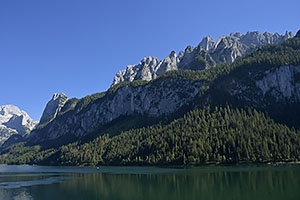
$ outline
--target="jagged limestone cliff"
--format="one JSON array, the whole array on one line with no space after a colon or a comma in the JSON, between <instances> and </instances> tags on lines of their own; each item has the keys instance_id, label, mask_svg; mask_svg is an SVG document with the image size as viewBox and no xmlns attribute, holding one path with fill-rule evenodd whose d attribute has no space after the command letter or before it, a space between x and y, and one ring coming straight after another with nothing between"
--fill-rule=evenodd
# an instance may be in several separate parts
<instances>
[{"instance_id":1,"label":"jagged limestone cliff","mask_svg":"<svg viewBox=\"0 0 300 200\"><path fill-rule=\"evenodd\" d=\"M254 105L257 107L262 107L275 102L282 103L287 103L300 102L300 66L280 66L263 72L259 71L249 72L246 77L243 77L243 79L237 78L230 79L224 81L223 84L226 84L226 88L220 85L218 89L222 90L233 97L237 98L242 102L248 102L248 104Z\"/></svg>"},{"instance_id":2,"label":"jagged limestone cliff","mask_svg":"<svg viewBox=\"0 0 300 200\"><path fill-rule=\"evenodd\" d=\"M106 92L96 94L80 99L71 99L67 101L54 118L43 126L41 126L31 134L30 141L34 143L38 143L64 137L81 137L89 135L92 132L97 132L98 128L123 116L127 119L134 115L156 117L167 115L175 112L187 104L202 106L206 104L210 106L219 105L232 105L242 107L251 107L266 111L274 106L282 105L281 108L285 110L287 103L295 103L299 104L299 84L300 80L299 71L299 58L300 40L297 38L293 38L280 45L272 45L263 47L244 58L234 63L221 65L205 70L172 70L153 80L149 81L137 81L120 83L112 87ZM197 59L196 57L192 61L193 64ZM151 61L144 61L150 65Z\"/></svg>"},{"instance_id":3,"label":"jagged limestone cliff","mask_svg":"<svg viewBox=\"0 0 300 200\"><path fill-rule=\"evenodd\" d=\"M72 104L71 109L63 108L63 112L59 113L57 117L45 127L34 131L35 133L32 141L39 142L55 139L65 135L74 135L77 137L82 137L94 131L100 126L109 122L121 116L130 116L136 114L157 117L174 112L183 106L193 101L203 87L207 87L210 83L203 81L182 80L175 78L160 78L146 84L142 84L137 86L130 85L120 86L114 91L103 94L83 106L81 101L65 103L68 107ZM268 98L272 98L279 102L300 102L300 66L280 66L262 73L259 71L253 71L246 77L241 77L226 79L220 85L218 89L211 89L216 92L215 96L208 96L207 102L210 103L217 101L228 95L236 99L242 104L246 103L260 109L269 102Z\"/></svg>"},{"instance_id":4,"label":"jagged limestone cliff","mask_svg":"<svg viewBox=\"0 0 300 200\"><path fill-rule=\"evenodd\" d=\"M77 137L83 136L93 131L98 127L115 119L121 116L134 114L151 116L152 117L157 117L174 112L181 107L191 102L198 93L204 81L179 80L174 77L157 79L149 84L133 85L127 85L116 88L112 88L107 92L99 97L92 100L86 106L84 102L86 99L75 101L70 110L62 108L63 112L59 113L46 127L42 127L34 131L31 141L42 142L40 141L52 140L67 134L71 134ZM70 106L67 102L65 106Z\"/></svg>"},{"instance_id":5,"label":"jagged limestone cliff","mask_svg":"<svg viewBox=\"0 0 300 200\"><path fill-rule=\"evenodd\" d=\"M178 56L173 50L164 60L159 60L155 57L144 57L138 65L128 65L125 70L119 71L114 77L112 85L122 82L130 82L134 80L144 80L149 81L168 71L181 69L202 70L216 65L216 63L220 63L233 62L251 52L262 45L271 44L278 44L294 36L291 32L286 32L284 36L277 33L273 34L268 32L262 33L257 31L251 32L250 31L245 34L237 33L232 33L229 35L222 36L215 42L212 37L208 36L204 37L197 47L187 46L185 51L181 51Z\"/></svg>"},{"instance_id":6,"label":"jagged limestone cliff","mask_svg":"<svg viewBox=\"0 0 300 200\"><path fill-rule=\"evenodd\" d=\"M67 102L68 98L64 93L55 93L52 98L47 104L43 112L42 116L40 120L40 124L42 124L46 122L48 122L55 118L62 108L66 102Z\"/></svg>"},{"instance_id":7,"label":"jagged limestone cliff","mask_svg":"<svg viewBox=\"0 0 300 200\"><path fill-rule=\"evenodd\" d=\"M271 70L266 71L262 79L255 82L257 87L260 89L260 93L264 96L268 94L274 98L278 101L281 99L285 99L291 102L300 102L300 66L281 66L281 67Z\"/></svg>"}]
</instances>

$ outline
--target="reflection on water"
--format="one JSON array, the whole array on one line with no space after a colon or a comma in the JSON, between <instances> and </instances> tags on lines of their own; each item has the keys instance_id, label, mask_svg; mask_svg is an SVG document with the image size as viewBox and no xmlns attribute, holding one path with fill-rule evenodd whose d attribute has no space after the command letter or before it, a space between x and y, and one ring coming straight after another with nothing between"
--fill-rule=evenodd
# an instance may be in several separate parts
<instances>
[{"instance_id":1,"label":"reflection on water","mask_svg":"<svg viewBox=\"0 0 300 200\"><path fill-rule=\"evenodd\" d=\"M32 199L37 200L58 199L104 199L108 200L123 199L127 200L142 199L152 199L156 200L165 199L203 199L207 200L214 199L276 199L300 199L300 165L292 165L288 166L272 167L267 166L259 167L206 167L187 169L172 169L146 168L137 167L125 168L101 168L100 170L71 168L72 169L51 168L51 170L47 170L40 167L36 167L39 174L26 171L21 177L19 171L15 177L11 172L1 173L1 166L0 169L0 199Z\"/></svg>"},{"instance_id":2,"label":"reflection on water","mask_svg":"<svg viewBox=\"0 0 300 200\"><path fill-rule=\"evenodd\" d=\"M0 199L3 200L32 200L36 199L31 196L26 188L22 188L21 190L4 190L0 189Z\"/></svg>"},{"instance_id":3,"label":"reflection on water","mask_svg":"<svg viewBox=\"0 0 300 200\"><path fill-rule=\"evenodd\" d=\"M47 178L38 180L34 180L18 181L0 182L0 188L3 189L7 188L6 189L10 188L10 189L14 188L18 188L27 186L42 185L51 184L64 181L68 179L68 177L49 177L51 178Z\"/></svg>"}]
</instances>

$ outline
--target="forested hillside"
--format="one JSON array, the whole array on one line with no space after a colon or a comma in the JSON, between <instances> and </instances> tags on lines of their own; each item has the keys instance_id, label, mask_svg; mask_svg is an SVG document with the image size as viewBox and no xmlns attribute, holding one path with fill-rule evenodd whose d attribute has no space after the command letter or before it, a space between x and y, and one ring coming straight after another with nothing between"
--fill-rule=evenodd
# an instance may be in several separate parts
<instances>
[{"instance_id":1,"label":"forested hillside","mask_svg":"<svg viewBox=\"0 0 300 200\"><path fill-rule=\"evenodd\" d=\"M147 113L141 114L134 112L119 116L109 123L98 125L91 131L68 144L60 145L53 145L60 142L62 138L46 141L42 144L32 144L30 140L12 145L1 150L0 157L0 163L7 164L77 165L195 165L211 163L231 163L252 162L256 163L265 162L300 161L300 134L299 130L300 108L300 37L287 40L280 45L270 45L262 47L253 53L231 64L222 64L200 71L185 70L171 71L150 82L142 81L116 84L105 93L93 95L80 100L70 99L56 119L40 128L35 134L44 134L43 130L48 130L47 134L56 129L61 128L57 125L66 123L68 118L83 112L83 116L90 116L90 109L106 101L111 101L120 90L140 91L157 91L158 104L161 97L167 98L157 88L165 85L164 92L176 91L176 98L185 99L186 95L198 91L196 96L189 96L190 100L176 107L172 113L166 113L162 115L152 116L153 121L148 123L147 120L151 119ZM84 123L77 117L74 124L80 126ZM64 138L74 136L66 130ZM180 90L188 87L182 83L191 85L187 90Z\"/></svg>"},{"instance_id":2,"label":"forested hillside","mask_svg":"<svg viewBox=\"0 0 300 200\"><path fill-rule=\"evenodd\" d=\"M211 163L229 163L252 162L256 163L263 162L298 161L300 157L300 132L283 125L276 123L267 116L262 113L252 109L242 110L218 107L212 109L208 107L201 110L197 109L188 113L181 118L174 121L167 125L163 126L159 124L152 126L139 129L135 129L124 132L117 136L111 137L108 135L101 136L87 143L76 142L56 149L41 150L40 146L33 146L29 147L21 143L9 147L6 151L2 151L0 158L0 163L11 164L40 164L71 165L192 165Z\"/></svg>"}]
</instances>

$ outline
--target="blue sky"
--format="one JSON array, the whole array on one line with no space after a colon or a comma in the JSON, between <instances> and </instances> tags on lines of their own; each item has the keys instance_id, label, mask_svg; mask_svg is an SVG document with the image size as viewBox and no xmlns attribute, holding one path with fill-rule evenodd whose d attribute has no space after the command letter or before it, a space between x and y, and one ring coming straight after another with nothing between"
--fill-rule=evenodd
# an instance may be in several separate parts
<instances>
[{"instance_id":1,"label":"blue sky","mask_svg":"<svg viewBox=\"0 0 300 200\"><path fill-rule=\"evenodd\" d=\"M39 119L46 104L55 92L63 92L69 97L81 97L108 89L116 72L131 64L137 64L144 56L155 56L162 59L173 50L177 52L184 49L188 45L197 45L201 40L203 36L210 35L216 39L222 35L237 32L245 33L254 30L283 33L287 30L291 31L295 34L300 27L300 4L299 0L271 1L240 1L229 0L225 1L159 0L148 1L138 0L106 0L0 0L0 105L13 104L26 111L35 121Z\"/></svg>"}]
</instances>

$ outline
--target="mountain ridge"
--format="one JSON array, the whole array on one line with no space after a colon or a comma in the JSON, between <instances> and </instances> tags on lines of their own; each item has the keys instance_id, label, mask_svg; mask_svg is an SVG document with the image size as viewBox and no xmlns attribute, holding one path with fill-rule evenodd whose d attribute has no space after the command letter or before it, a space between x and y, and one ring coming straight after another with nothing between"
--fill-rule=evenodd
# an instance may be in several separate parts
<instances>
[{"instance_id":1,"label":"mountain ridge","mask_svg":"<svg viewBox=\"0 0 300 200\"><path fill-rule=\"evenodd\" d=\"M220 36L216 42L211 36L204 37L197 47L187 46L185 51L180 51L178 55L173 50L165 59L159 60L158 58L149 56L142 59L138 65L129 65L123 70L116 73L112 85L125 81L142 80L149 81L168 71L182 69L202 70L207 68L216 66L216 63L220 63L233 62L238 59L253 51L260 46L268 44L278 44L294 36L291 32L286 31L285 35L279 35L278 33L272 34L268 32L263 33L263 34L258 31L249 31L245 34L239 33L239 32L221 36ZM192 63L195 59L196 56L198 59L196 63Z\"/></svg>"},{"instance_id":2,"label":"mountain ridge","mask_svg":"<svg viewBox=\"0 0 300 200\"><path fill-rule=\"evenodd\" d=\"M151 80L135 80L131 82L122 82L114 85L106 91L87 96L81 99L68 99L61 108L57 103L52 110L55 114L54 118L38 126L26 139L21 141L17 138L11 138L11 145L0 151L0 163L13 164L20 163L61 165L184 165L210 163L236 163L245 162L253 163L299 161L299 148L300 134L299 130L300 110L300 39L297 33L296 37L288 39L280 44L271 44L263 46L235 61L221 64L201 70L170 70ZM200 55L200 59L196 56L192 58L189 68L200 69L202 65L201 58L211 55L204 53ZM211 48L207 39L203 44L206 49ZM187 51L193 52L193 48L189 47ZM152 63L151 58L144 63ZM171 58L165 66L170 66ZM149 123L151 116L154 124ZM175 56L173 51L169 57Z\"/></svg>"},{"instance_id":3,"label":"mountain ridge","mask_svg":"<svg viewBox=\"0 0 300 200\"><path fill-rule=\"evenodd\" d=\"M284 48L272 54L275 60L265 60L265 56L255 54L247 56L239 62L231 63L208 69L195 71L189 70L170 71L151 81L142 81L124 82L113 86L106 92L88 96L80 100L75 100L73 102L66 102L66 107L62 107L63 112L58 113L58 117L53 119L45 128L34 130L31 139L37 143L43 141L55 139L71 133L76 137L80 137L85 136L97 129L100 126L110 122L122 116L130 116L135 114L142 115L147 115L151 117L160 117L169 114L178 110L183 106L193 102L197 95L201 93L205 93L216 79L223 74L230 73L237 67L245 65L249 62L253 62L253 65L262 65L267 68L252 67L251 71L252 75L242 74L244 78L248 77L246 84L251 83L250 86L244 86L235 79L231 79L234 83L227 83L224 85L230 85L231 90L223 89L219 93L226 91L224 95L232 98L245 97L239 100L246 103L248 98L252 98L251 95L258 95L253 100L259 100L259 103L251 102L258 107L263 104L266 100L258 98L260 96L266 96L265 90L270 90L270 87L275 87L280 100L286 98L287 85L283 86L283 84L287 83L290 91L295 90L297 95L299 85L297 76L300 64L297 60L298 50L290 49L291 55L284 60L277 60L280 53L287 54L284 49L290 46L287 40L286 44L274 46L271 45L265 48L258 49L257 52L263 52L269 55L269 51L278 48ZM275 77L284 77L289 73L289 82L279 79L280 83L275 85L269 81L270 77L274 77L272 68L267 67L269 61L277 65L274 69L279 69L278 73L275 73ZM249 87L248 90L255 92L247 94L247 90L242 87ZM251 80L258 75L261 76L254 82ZM220 97L216 96L212 99L219 99ZM211 101L204 98L203 102L207 101ZM287 62L289 67L285 67ZM300 100L296 98L296 103Z\"/></svg>"}]
</instances>

